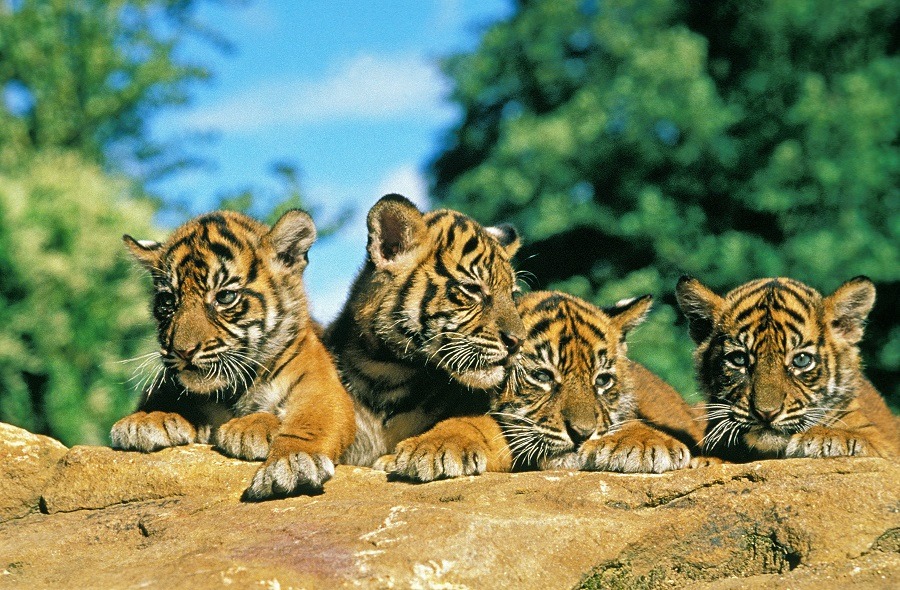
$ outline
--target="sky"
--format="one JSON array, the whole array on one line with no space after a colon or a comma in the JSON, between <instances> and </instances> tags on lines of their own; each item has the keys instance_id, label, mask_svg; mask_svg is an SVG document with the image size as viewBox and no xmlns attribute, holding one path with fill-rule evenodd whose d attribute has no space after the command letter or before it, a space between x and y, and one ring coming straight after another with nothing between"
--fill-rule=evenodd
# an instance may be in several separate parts
<instances>
[{"instance_id":1,"label":"sky","mask_svg":"<svg viewBox=\"0 0 900 590\"><path fill-rule=\"evenodd\" d=\"M202 4L198 17L228 38L233 50L224 53L207 43L193 42L185 46L183 57L207 65L214 79L195 87L189 105L156 118L151 133L162 141L182 141L202 134L204 141L188 140L187 151L205 161L204 166L166 178L149 187L168 203L198 214L215 208L219 196L249 188L270 195L277 183L272 173L273 163L288 162L299 168L301 188L318 224L323 226L349 205L355 214L339 233L321 239L312 247L305 277L313 316L324 323L333 318L343 305L353 278L364 261L366 237L365 214L381 195L395 191L408 197L423 210L431 208L425 172L460 113L448 99L450 84L437 67L441 57L475 49L488 25L512 14L512 0L346 0L342 1L284 0L250 0Z\"/></svg>"}]
</instances>

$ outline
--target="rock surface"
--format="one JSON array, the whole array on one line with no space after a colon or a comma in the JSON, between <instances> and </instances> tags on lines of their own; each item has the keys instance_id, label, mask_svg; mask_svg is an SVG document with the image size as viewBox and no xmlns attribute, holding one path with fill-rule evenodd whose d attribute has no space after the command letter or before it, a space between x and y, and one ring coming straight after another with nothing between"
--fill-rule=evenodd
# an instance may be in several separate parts
<instances>
[{"instance_id":1,"label":"rock surface","mask_svg":"<svg viewBox=\"0 0 900 590\"><path fill-rule=\"evenodd\" d=\"M206 446L192 445L145 455L95 447L66 448L54 441L6 426L0 429L0 492L0 588L353 588L736 588L895 588L900 582L900 464L878 459L791 460L717 466L659 475L554 472L486 475L420 485L386 480L384 473L341 465L321 495L250 504L238 499L258 465L225 458Z\"/></svg>"}]
</instances>

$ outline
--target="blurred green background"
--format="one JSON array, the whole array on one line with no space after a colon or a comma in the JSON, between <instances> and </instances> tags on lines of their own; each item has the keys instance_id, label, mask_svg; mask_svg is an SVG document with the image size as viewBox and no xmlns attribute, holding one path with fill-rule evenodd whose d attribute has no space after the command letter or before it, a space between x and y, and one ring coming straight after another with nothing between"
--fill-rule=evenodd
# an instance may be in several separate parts
<instances>
[{"instance_id":1,"label":"blurred green background","mask_svg":"<svg viewBox=\"0 0 900 590\"><path fill-rule=\"evenodd\" d=\"M658 302L649 322L633 335L631 352L692 400L691 344L671 294L679 274L691 273L721 292L755 277L788 275L828 293L851 276L866 274L876 282L879 297L863 345L867 373L896 411L900 405L900 328L897 321L900 286L900 3L890 0L829 3L826 11L819 1L520 0L509 19L487 28L477 51L445 59L453 100L464 112L430 167L435 204L461 209L485 224L511 220L527 239L517 266L532 273L533 288L561 288L605 306L627 296L653 292ZM20 0L14 10L0 9L0 87L28 89L19 108L0 108L0 420L74 443L105 443L110 424L134 408L131 359L154 348L153 328L148 311L148 284L119 248L120 234L161 235L153 220L161 204L145 187L153 177L191 164L183 148L152 142L145 123L152 113L187 101L189 85L209 76L203 67L176 58L181 38L212 33L196 28L192 1ZM281 168L284 191L267 200L305 205L294 171ZM224 204L250 209L255 195L242 192Z\"/></svg>"}]
</instances>

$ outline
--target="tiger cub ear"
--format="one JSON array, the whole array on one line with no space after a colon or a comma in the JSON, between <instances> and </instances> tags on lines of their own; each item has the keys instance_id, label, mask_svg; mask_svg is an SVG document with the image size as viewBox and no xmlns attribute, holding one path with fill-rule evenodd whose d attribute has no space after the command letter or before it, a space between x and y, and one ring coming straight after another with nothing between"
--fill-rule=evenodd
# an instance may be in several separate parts
<instances>
[{"instance_id":1,"label":"tiger cub ear","mask_svg":"<svg viewBox=\"0 0 900 590\"><path fill-rule=\"evenodd\" d=\"M270 242L274 248L277 256L280 261L289 266L305 265L307 258L306 254L316 239L317 235L316 229L313 221L309 214L299 209L292 209L285 212L278 220L267 235Z\"/></svg>"},{"instance_id":2,"label":"tiger cub ear","mask_svg":"<svg viewBox=\"0 0 900 590\"><path fill-rule=\"evenodd\" d=\"M604 308L604 312L610 317L612 324L618 328L622 335L622 340L626 336L628 332L644 321L652 305L652 295L647 294L640 297L621 300L611 307Z\"/></svg>"},{"instance_id":3,"label":"tiger cub ear","mask_svg":"<svg viewBox=\"0 0 900 590\"><path fill-rule=\"evenodd\" d=\"M830 323L833 330L851 344L856 344L862 339L865 321L875 302L876 292L874 285L868 277L858 276L844 283L831 295L824 299L826 318Z\"/></svg>"},{"instance_id":4,"label":"tiger cub ear","mask_svg":"<svg viewBox=\"0 0 900 590\"><path fill-rule=\"evenodd\" d=\"M422 241L426 229L423 215L410 200L398 194L388 194L381 198L370 210L367 217L368 233L369 231L367 248L370 258L377 268L389 267L397 260L415 249Z\"/></svg>"},{"instance_id":5,"label":"tiger cub ear","mask_svg":"<svg viewBox=\"0 0 900 590\"><path fill-rule=\"evenodd\" d=\"M713 330L716 312L725 304L723 299L693 277L682 275L676 287L676 298L680 309L688 319L690 336L698 344L702 343L709 337Z\"/></svg>"},{"instance_id":6,"label":"tiger cub ear","mask_svg":"<svg viewBox=\"0 0 900 590\"><path fill-rule=\"evenodd\" d=\"M484 228L486 232L497 240L511 259L519 249L521 245L519 234L513 225L504 223L496 226L488 226Z\"/></svg>"},{"instance_id":7,"label":"tiger cub ear","mask_svg":"<svg viewBox=\"0 0 900 590\"><path fill-rule=\"evenodd\" d=\"M123 241L131 253L138 262L147 269L151 271L158 268L159 258L162 251L162 244L152 240L137 240L126 233L123 237Z\"/></svg>"}]
</instances>

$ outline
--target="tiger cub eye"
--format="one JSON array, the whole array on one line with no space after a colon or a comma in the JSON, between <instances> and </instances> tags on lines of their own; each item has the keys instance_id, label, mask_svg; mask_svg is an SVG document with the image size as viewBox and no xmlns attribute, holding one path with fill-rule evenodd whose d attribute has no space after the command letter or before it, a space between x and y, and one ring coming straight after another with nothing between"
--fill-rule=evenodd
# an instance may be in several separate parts
<instances>
[{"instance_id":1,"label":"tiger cub eye","mask_svg":"<svg viewBox=\"0 0 900 590\"><path fill-rule=\"evenodd\" d=\"M217 303L221 305L228 305L234 302L237 298L237 292L233 290L221 290L216 294L215 298Z\"/></svg>"}]
</instances>

